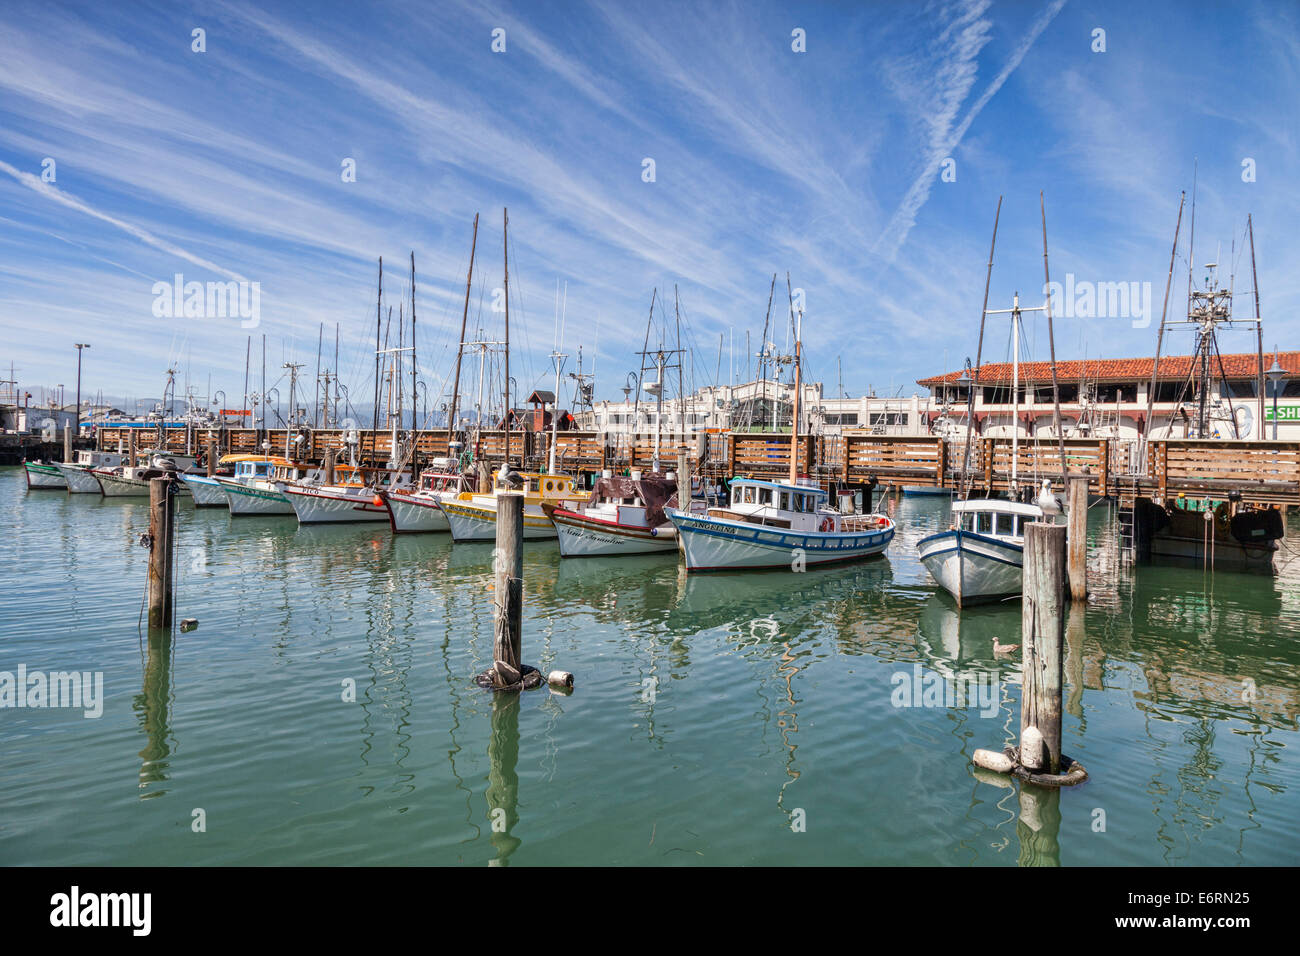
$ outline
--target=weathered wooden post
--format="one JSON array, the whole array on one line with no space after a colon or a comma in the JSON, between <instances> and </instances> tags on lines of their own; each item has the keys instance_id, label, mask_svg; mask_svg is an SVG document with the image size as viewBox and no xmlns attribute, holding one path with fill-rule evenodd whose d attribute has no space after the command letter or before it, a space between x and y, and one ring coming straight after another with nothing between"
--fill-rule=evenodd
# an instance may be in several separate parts
<instances>
[{"instance_id":1,"label":"weathered wooden post","mask_svg":"<svg viewBox=\"0 0 1300 956\"><path fill-rule=\"evenodd\" d=\"M324 484L328 486L333 486L336 482L336 470L335 449L331 446L326 448L324 455Z\"/></svg>"},{"instance_id":2,"label":"weathered wooden post","mask_svg":"<svg viewBox=\"0 0 1300 956\"><path fill-rule=\"evenodd\" d=\"M71 463L73 460L73 434L71 425L65 425L63 431L63 463Z\"/></svg>"},{"instance_id":3,"label":"weathered wooden post","mask_svg":"<svg viewBox=\"0 0 1300 956\"><path fill-rule=\"evenodd\" d=\"M1068 572L1071 598L1075 600L1084 600L1087 595L1087 573L1086 568L1089 477L1070 477L1068 488L1067 514L1068 518L1067 542L1068 552Z\"/></svg>"},{"instance_id":4,"label":"weathered wooden post","mask_svg":"<svg viewBox=\"0 0 1300 956\"><path fill-rule=\"evenodd\" d=\"M137 430L133 428L128 431L128 461L131 468L137 467Z\"/></svg>"},{"instance_id":5,"label":"weathered wooden post","mask_svg":"<svg viewBox=\"0 0 1300 956\"><path fill-rule=\"evenodd\" d=\"M218 455L217 448L217 441L212 437L210 432L207 446L206 467L206 473L209 478L215 476Z\"/></svg>"},{"instance_id":6,"label":"weathered wooden post","mask_svg":"<svg viewBox=\"0 0 1300 956\"><path fill-rule=\"evenodd\" d=\"M1022 649L1021 764L1032 770L1058 774L1061 766L1061 735L1062 713L1066 527L1034 521L1026 526L1023 558Z\"/></svg>"},{"instance_id":7,"label":"weathered wooden post","mask_svg":"<svg viewBox=\"0 0 1300 956\"><path fill-rule=\"evenodd\" d=\"M683 448L679 451L677 473L678 506L682 511L690 512L692 493L692 482L690 453L687 449Z\"/></svg>"},{"instance_id":8,"label":"weathered wooden post","mask_svg":"<svg viewBox=\"0 0 1300 956\"><path fill-rule=\"evenodd\" d=\"M494 586L495 598L494 621L494 666L499 687L520 682L522 674L521 655L521 631L523 592L522 570L523 515L524 497L517 493L501 493L497 499L496 546L494 557Z\"/></svg>"},{"instance_id":9,"label":"weathered wooden post","mask_svg":"<svg viewBox=\"0 0 1300 956\"><path fill-rule=\"evenodd\" d=\"M174 511L173 506L173 480L170 476L150 479L150 519L149 542L150 554L147 585L148 623L150 628L170 628L172 614Z\"/></svg>"}]
</instances>

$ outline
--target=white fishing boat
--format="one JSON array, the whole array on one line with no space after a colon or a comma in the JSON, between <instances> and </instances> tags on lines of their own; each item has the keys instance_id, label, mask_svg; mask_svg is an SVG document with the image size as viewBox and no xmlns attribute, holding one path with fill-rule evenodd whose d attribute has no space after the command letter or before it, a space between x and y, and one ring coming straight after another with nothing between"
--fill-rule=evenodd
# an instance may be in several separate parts
<instances>
[{"instance_id":1,"label":"white fishing boat","mask_svg":"<svg viewBox=\"0 0 1300 956\"><path fill-rule=\"evenodd\" d=\"M343 479L333 484L319 484L309 481L285 484L282 489L301 524L346 523L389 520L389 511L382 496L383 491L410 488L410 472L395 473L385 469L338 465L337 477Z\"/></svg>"},{"instance_id":2,"label":"white fishing boat","mask_svg":"<svg viewBox=\"0 0 1300 956\"><path fill-rule=\"evenodd\" d=\"M893 539L896 528L892 518L879 514L844 514L828 505L828 492L797 472L800 427L801 313L795 325L794 381L789 481L779 482L753 478L734 478L730 483L730 508L709 508L703 516L670 507L666 512L677 530L687 572L726 570L783 569L801 572L804 568L857 561L881 555Z\"/></svg>"},{"instance_id":3,"label":"white fishing boat","mask_svg":"<svg viewBox=\"0 0 1300 956\"><path fill-rule=\"evenodd\" d=\"M455 470L452 459L434 459L431 470L423 472L420 476L417 489L391 490L380 493L387 505L391 528L394 533L449 532L450 526L438 503L439 495L456 495L466 490L466 476Z\"/></svg>"},{"instance_id":4,"label":"white fishing boat","mask_svg":"<svg viewBox=\"0 0 1300 956\"><path fill-rule=\"evenodd\" d=\"M924 537L918 544L920 559L936 582L951 594L959 607L1021 595L1024 527L1028 522L1044 520L1044 510L1037 505L998 499L972 499L953 502L953 526L948 530Z\"/></svg>"},{"instance_id":5,"label":"white fishing boat","mask_svg":"<svg viewBox=\"0 0 1300 956\"><path fill-rule=\"evenodd\" d=\"M223 488L216 478L203 475L182 475L181 477L192 496L195 508L204 507L223 508L228 507L228 500Z\"/></svg>"},{"instance_id":6,"label":"white fishing boat","mask_svg":"<svg viewBox=\"0 0 1300 956\"><path fill-rule=\"evenodd\" d=\"M231 516L293 515L294 510L283 490L286 484L306 477L310 472L307 466L282 458L258 455L230 456L235 466L233 477L214 477L224 490Z\"/></svg>"},{"instance_id":7,"label":"white fishing boat","mask_svg":"<svg viewBox=\"0 0 1300 956\"><path fill-rule=\"evenodd\" d=\"M497 497L499 492L520 491L524 494L523 535L524 540L555 539L557 530L542 508L543 503L562 505L576 504L585 497L576 492L574 479L568 476L517 472L505 473L504 467L494 475L494 491L486 494L468 492L452 495L438 495L438 503L447 520L454 542L493 541L496 535Z\"/></svg>"},{"instance_id":8,"label":"white fishing boat","mask_svg":"<svg viewBox=\"0 0 1300 956\"><path fill-rule=\"evenodd\" d=\"M65 478L61 471L53 464L42 462L33 462L24 462L26 480L28 489L44 490L49 489L66 490L68 486Z\"/></svg>"},{"instance_id":9,"label":"white fishing boat","mask_svg":"<svg viewBox=\"0 0 1300 956\"><path fill-rule=\"evenodd\" d=\"M103 494L102 487L93 469L111 469L121 465L126 457L122 454L83 449L78 451L74 462L56 463L55 467L63 474L70 493Z\"/></svg>"},{"instance_id":10,"label":"white fishing boat","mask_svg":"<svg viewBox=\"0 0 1300 956\"><path fill-rule=\"evenodd\" d=\"M144 456L148 464L132 466L124 464L115 468L99 468L91 470L99 482L105 497L148 497L150 493L150 481L155 478L181 474L181 469L175 457L158 454L152 455L146 452ZM189 488L182 483L175 490L177 495L186 496L190 494Z\"/></svg>"},{"instance_id":11,"label":"white fishing boat","mask_svg":"<svg viewBox=\"0 0 1300 956\"><path fill-rule=\"evenodd\" d=\"M597 481L588 501L576 501L567 505L543 501L540 508L553 521L562 557L611 556L672 552L677 549L677 532L663 509L677 501L678 486L675 475L645 474L634 472L629 476L612 476L607 472Z\"/></svg>"},{"instance_id":12,"label":"white fishing boat","mask_svg":"<svg viewBox=\"0 0 1300 956\"><path fill-rule=\"evenodd\" d=\"M665 511L676 529L688 572L727 570L784 569L790 570L862 560L883 554L894 537L896 526L889 516L877 514L843 514L827 505L827 492L813 484L737 478L730 482L730 508L709 508L703 516L669 508Z\"/></svg>"}]
</instances>

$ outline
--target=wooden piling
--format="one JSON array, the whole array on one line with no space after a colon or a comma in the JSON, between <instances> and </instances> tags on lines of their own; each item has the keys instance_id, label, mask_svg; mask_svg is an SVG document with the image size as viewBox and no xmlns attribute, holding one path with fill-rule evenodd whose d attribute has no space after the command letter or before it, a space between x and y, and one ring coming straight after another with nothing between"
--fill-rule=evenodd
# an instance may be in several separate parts
<instances>
[{"instance_id":1,"label":"wooden piling","mask_svg":"<svg viewBox=\"0 0 1300 956\"><path fill-rule=\"evenodd\" d=\"M129 467L133 468L137 467L137 429L131 428L128 434L128 457Z\"/></svg>"},{"instance_id":2,"label":"wooden piling","mask_svg":"<svg viewBox=\"0 0 1300 956\"><path fill-rule=\"evenodd\" d=\"M523 586L522 575L524 497L517 493L500 493L497 498L496 546L494 556L495 583L494 632L494 665L501 684L511 684L518 682L522 673L521 660L521 633Z\"/></svg>"},{"instance_id":3,"label":"wooden piling","mask_svg":"<svg viewBox=\"0 0 1300 956\"><path fill-rule=\"evenodd\" d=\"M174 531L173 482L170 477L150 479L150 554L147 587L148 623L150 628L169 628L171 623L173 596L173 543Z\"/></svg>"},{"instance_id":4,"label":"wooden piling","mask_svg":"<svg viewBox=\"0 0 1300 956\"><path fill-rule=\"evenodd\" d=\"M692 483L690 454L685 448L679 452L677 472L678 506L681 510L689 512L691 505L691 487Z\"/></svg>"},{"instance_id":5,"label":"wooden piling","mask_svg":"<svg viewBox=\"0 0 1300 956\"><path fill-rule=\"evenodd\" d=\"M72 426L65 425L63 431L63 463L71 463L73 460L73 435Z\"/></svg>"},{"instance_id":6,"label":"wooden piling","mask_svg":"<svg viewBox=\"0 0 1300 956\"><path fill-rule=\"evenodd\" d=\"M335 449L331 446L325 450L323 467L324 469L324 484L328 486L333 486L336 482L336 468Z\"/></svg>"},{"instance_id":7,"label":"wooden piling","mask_svg":"<svg viewBox=\"0 0 1300 956\"><path fill-rule=\"evenodd\" d=\"M1068 573L1071 597L1075 600L1084 600L1087 595L1087 578L1086 569L1089 478L1085 477L1073 477L1069 479L1067 509L1068 528L1066 537L1068 552Z\"/></svg>"},{"instance_id":8,"label":"wooden piling","mask_svg":"<svg viewBox=\"0 0 1300 956\"><path fill-rule=\"evenodd\" d=\"M1063 677L1063 648L1066 565L1066 526L1034 522L1026 525L1023 557L1022 646L1021 764L1035 768L1037 754L1024 754L1026 732L1036 728L1037 734L1027 734L1031 741L1041 734L1041 746L1046 752L1043 762L1044 772L1060 774Z\"/></svg>"},{"instance_id":9,"label":"wooden piling","mask_svg":"<svg viewBox=\"0 0 1300 956\"><path fill-rule=\"evenodd\" d=\"M218 454L217 449L217 443L214 438L210 437L207 445L206 466L206 473L208 477L213 477L216 472Z\"/></svg>"}]
</instances>

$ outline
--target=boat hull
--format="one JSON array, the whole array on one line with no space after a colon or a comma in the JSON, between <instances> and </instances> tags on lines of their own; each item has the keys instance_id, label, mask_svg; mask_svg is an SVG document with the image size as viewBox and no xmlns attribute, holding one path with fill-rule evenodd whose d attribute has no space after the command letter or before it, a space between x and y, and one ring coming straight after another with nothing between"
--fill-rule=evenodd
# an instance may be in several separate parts
<instances>
[{"instance_id":1,"label":"boat hull","mask_svg":"<svg viewBox=\"0 0 1300 956\"><path fill-rule=\"evenodd\" d=\"M447 519L451 535L454 542L494 541L496 537L496 510L464 502L439 498L439 504ZM557 535L555 527L538 505L526 504L524 510L523 539L528 540L556 539Z\"/></svg>"},{"instance_id":2,"label":"boat hull","mask_svg":"<svg viewBox=\"0 0 1300 956\"><path fill-rule=\"evenodd\" d=\"M951 595L959 607L1019 596L1022 590L1023 547L990 536L954 529L925 537L918 544L919 557L935 581Z\"/></svg>"},{"instance_id":3,"label":"boat hull","mask_svg":"<svg viewBox=\"0 0 1300 956\"><path fill-rule=\"evenodd\" d=\"M667 513L676 529L688 572L773 569L792 570L803 567L825 566L868 559L882 555L892 540L896 529L892 523L877 530L854 532L794 532L770 526L684 513L675 509L667 509Z\"/></svg>"},{"instance_id":4,"label":"boat hull","mask_svg":"<svg viewBox=\"0 0 1300 956\"><path fill-rule=\"evenodd\" d=\"M55 465L64 476L69 492L75 494L92 494L103 495L103 490L98 479L89 467L83 465L62 463Z\"/></svg>"},{"instance_id":5,"label":"boat hull","mask_svg":"<svg viewBox=\"0 0 1300 956\"><path fill-rule=\"evenodd\" d=\"M228 500L223 487L215 479L204 476L188 476L183 476L183 480L191 493L195 507L228 507Z\"/></svg>"},{"instance_id":6,"label":"boat hull","mask_svg":"<svg viewBox=\"0 0 1300 956\"><path fill-rule=\"evenodd\" d=\"M1185 536L1172 535L1156 532L1150 538L1150 557L1154 560L1187 566L1272 575L1277 574L1276 558L1277 546L1272 541L1258 545L1247 545L1219 540L1211 541Z\"/></svg>"},{"instance_id":7,"label":"boat hull","mask_svg":"<svg viewBox=\"0 0 1300 956\"><path fill-rule=\"evenodd\" d=\"M48 465L29 462L25 462L25 472L28 489L51 489L66 490L68 486L66 479L59 469L53 465Z\"/></svg>"},{"instance_id":8,"label":"boat hull","mask_svg":"<svg viewBox=\"0 0 1300 956\"><path fill-rule=\"evenodd\" d=\"M388 508L374 505L374 492L368 491L364 496L336 495L313 489L286 489L285 494L300 524L352 523L389 520Z\"/></svg>"},{"instance_id":9,"label":"boat hull","mask_svg":"<svg viewBox=\"0 0 1300 956\"><path fill-rule=\"evenodd\" d=\"M397 533L447 532L450 528L445 514L441 510L436 500L413 495L391 493L386 496L392 532Z\"/></svg>"},{"instance_id":10,"label":"boat hull","mask_svg":"<svg viewBox=\"0 0 1300 956\"><path fill-rule=\"evenodd\" d=\"M294 509L285 495L278 491L251 487L236 483L223 483L222 483L231 515L238 516L294 515Z\"/></svg>"},{"instance_id":11,"label":"boat hull","mask_svg":"<svg viewBox=\"0 0 1300 956\"><path fill-rule=\"evenodd\" d=\"M95 472L105 497L149 497L149 482L143 479L127 478L127 477L100 472Z\"/></svg>"},{"instance_id":12,"label":"boat hull","mask_svg":"<svg viewBox=\"0 0 1300 956\"><path fill-rule=\"evenodd\" d=\"M631 555L674 552L678 547L676 530L670 522L655 528L639 527L586 517L580 513L554 507L549 513L557 534L560 551L563 557L586 557Z\"/></svg>"}]
</instances>

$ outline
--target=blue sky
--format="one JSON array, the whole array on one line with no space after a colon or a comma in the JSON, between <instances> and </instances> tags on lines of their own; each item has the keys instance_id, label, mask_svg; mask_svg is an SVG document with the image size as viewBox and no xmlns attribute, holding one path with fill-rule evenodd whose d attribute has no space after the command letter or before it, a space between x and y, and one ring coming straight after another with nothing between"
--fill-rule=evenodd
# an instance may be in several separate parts
<instances>
[{"instance_id":1,"label":"blue sky","mask_svg":"<svg viewBox=\"0 0 1300 956\"><path fill-rule=\"evenodd\" d=\"M598 353L597 398L616 398L641 344L651 291L679 285L699 385L732 363L743 373L746 329L756 351L773 272L805 291L806 374L852 393L916 390L912 382L974 354L994 206L1005 196L989 305L1004 308L1016 289L1039 305L1043 278L1038 192L1045 192L1053 278L1153 283L1157 320L1179 199L1199 162L1195 261L1235 261L1239 293L1252 285L1241 242L1247 213L1253 213L1266 342L1294 346L1300 326L1297 245L1300 14L1294 4L933 2L876 4L464 3L295 4L5 3L0 16L0 364L28 388L74 381L76 342L89 342L84 390L157 395L169 361L201 385L241 393L246 337L266 334L271 368L291 358L314 368L318 322L341 325L344 380L368 408L377 256L384 256L392 305L404 297L410 250L416 251L422 375L439 391L458 329L473 216L481 212L475 302L501 284L501 206L510 206L513 369L520 390L547 385L556 282L567 283L566 352ZM261 284L260 325L251 331L232 318L155 318L153 286L179 272L193 281L243 279ZM1123 318L1061 318L1055 332L1060 357L1150 355L1156 334ZM1171 312L1186 293L1186 218ZM1007 357L1004 326L990 329L989 358ZM1047 357L1043 325L1028 331L1034 357ZM1253 337L1227 335L1224 350L1249 351ZM206 30L206 52L191 51L193 28ZM356 182L341 181L343 159L356 160ZM792 51L793 29L806 30L806 53ZM506 52L491 51L496 27L505 29ZM44 159L55 160L55 182L41 181ZM779 293L775 342L786 344ZM655 182L643 182L643 159L655 160ZM1105 29L1105 52L1093 52L1095 28ZM1244 159L1254 160L1255 182L1242 181ZM951 157L956 181L940 176Z\"/></svg>"}]
</instances>

